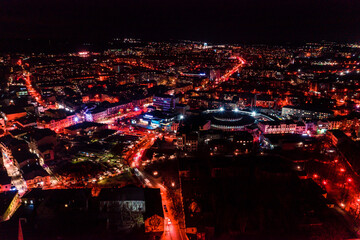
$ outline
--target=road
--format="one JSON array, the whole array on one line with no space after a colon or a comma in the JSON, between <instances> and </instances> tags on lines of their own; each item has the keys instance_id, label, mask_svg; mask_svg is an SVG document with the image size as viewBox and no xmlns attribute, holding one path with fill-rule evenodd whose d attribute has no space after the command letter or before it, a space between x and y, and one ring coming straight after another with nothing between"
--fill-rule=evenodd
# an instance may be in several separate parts
<instances>
[{"instance_id":1,"label":"road","mask_svg":"<svg viewBox=\"0 0 360 240\"><path fill-rule=\"evenodd\" d=\"M17 78L23 78L25 82L25 85L30 96L34 99L35 99L38 104L42 106L47 107L47 103L43 100L41 94L33 87L30 76L31 76L31 73L24 70L23 75Z\"/></svg>"},{"instance_id":2,"label":"road","mask_svg":"<svg viewBox=\"0 0 360 240\"><path fill-rule=\"evenodd\" d=\"M360 223L359 219L360 213L360 178L347 160L346 157L341 154L337 147L332 145L332 143L326 140L323 140L322 145L322 149L324 153L323 159L316 159L306 165L309 171L310 177L328 192L329 198L334 200L336 204L335 208L340 215L344 217L346 224L351 231L360 236Z\"/></svg>"},{"instance_id":3,"label":"road","mask_svg":"<svg viewBox=\"0 0 360 240\"><path fill-rule=\"evenodd\" d=\"M140 179L147 179L144 183L147 187L158 188L160 189L161 195L164 214L164 232L161 239L166 240L184 240L188 239L185 230L185 226L179 220L174 217L173 207L173 203L169 195L169 190L161 183L159 179L154 178L141 170L137 169ZM180 190L178 189L175 191L177 192ZM166 206L166 210L165 207L163 207Z\"/></svg>"},{"instance_id":4,"label":"road","mask_svg":"<svg viewBox=\"0 0 360 240\"><path fill-rule=\"evenodd\" d=\"M219 78L215 79L215 83L217 84L227 81L237 70L238 72L238 69L242 67L246 62L243 58L237 57L235 58L240 62L237 64L223 75Z\"/></svg>"}]
</instances>

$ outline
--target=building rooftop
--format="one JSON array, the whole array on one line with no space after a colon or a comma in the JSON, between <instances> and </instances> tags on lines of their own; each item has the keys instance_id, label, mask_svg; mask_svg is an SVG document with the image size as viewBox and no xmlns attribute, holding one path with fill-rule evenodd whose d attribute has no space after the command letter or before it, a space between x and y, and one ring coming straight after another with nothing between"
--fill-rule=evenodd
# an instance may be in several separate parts
<instances>
[{"instance_id":1,"label":"building rooftop","mask_svg":"<svg viewBox=\"0 0 360 240\"><path fill-rule=\"evenodd\" d=\"M293 109L306 110L310 111L326 113L332 114L334 113L330 110L325 108L322 108L316 105L305 105L299 106L287 105L282 108L289 108Z\"/></svg>"},{"instance_id":2,"label":"building rooftop","mask_svg":"<svg viewBox=\"0 0 360 240\"><path fill-rule=\"evenodd\" d=\"M68 127L65 129L69 130L74 131L72 130L85 129L91 127L100 127L106 125L104 124L93 122L82 122L84 123L79 123Z\"/></svg>"},{"instance_id":3,"label":"building rooftop","mask_svg":"<svg viewBox=\"0 0 360 240\"><path fill-rule=\"evenodd\" d=\"M0 110L2 112L5 114L13 114L26 112L24 108L23 107L13 106L9 106L5 107L1 107Z\"/></svg>"}]
</instances>

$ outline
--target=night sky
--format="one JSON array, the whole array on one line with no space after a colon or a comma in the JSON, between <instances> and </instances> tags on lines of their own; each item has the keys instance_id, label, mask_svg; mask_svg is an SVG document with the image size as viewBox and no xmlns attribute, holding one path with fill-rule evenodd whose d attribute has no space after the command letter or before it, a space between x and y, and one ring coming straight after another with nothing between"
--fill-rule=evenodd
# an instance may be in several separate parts
<instances>
[{"instance_id":1,"label":"night sky","mask_svg":"<svg viewBox=\"0 0 360 240\"><path fill-rule=\"evenodd\" d=\"M137 37L152 40L187 39L214 42L229 42L233 43L254 42L291 42L329 40L344 41L360 41L360 0L289 0L285 1L275 0L211 0L207 1L143 0L41 0L0 0L0 39L26 38L95 40L104 40L115 37Z\"/></svg>"}]
</instances>

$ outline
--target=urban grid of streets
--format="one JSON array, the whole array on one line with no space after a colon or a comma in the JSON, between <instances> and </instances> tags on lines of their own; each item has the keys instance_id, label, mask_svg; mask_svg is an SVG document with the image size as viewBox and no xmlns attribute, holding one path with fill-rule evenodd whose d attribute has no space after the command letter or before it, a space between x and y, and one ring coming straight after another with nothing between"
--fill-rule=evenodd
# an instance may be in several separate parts
<instances>
[{"instance_id":1,"label":"urban grid of streets","mask_svg":"<svg viewBox=\"0 0 360 240\"><path fill-rule=\"evenodd\" d=\"M131 168L135 169L136 174L140 181L147 187L160 188L162 199L162 203L164 210L164 232L161 239L182 240L187 239L185 228L184 214L181 214L183 219L175 219L173 211L173 203L168 194L168 190L160 181L145 173L141 162L144 152L152 146L158 137L164 137L168 141L173 141L176 136L168 134L163 136L163 133L159 133L154 131L151 132L146 130L133 130L130 125L120 126L122 127L115 126L115 124L118 119L133 118L147 109L144 108L137 111L118 115L110 116L98 122L108 124L109 128L118 130L118 133L123 133L123 134L140 136L141 138L140 142L126 153L125 159ZM41 98L41 94L36 91L31 81L31 73L24 71L23 76L19 76L25 78L26 87L29 93L37 102L40 106L49 107L49 105ZM245 64L245 60L239 57L235 58L240 62L229 70L222 76L215 81L215 86L223 82L228 80L231 75L240 70L241 67ZM58 181L51 186L47 188L57 188L68 187L63 182ZM179 186L174 186L177 192L176 196L181 198L181 194ZM51 174L51 170L44 164L44 169ZM142 66L148 68L152 68L152 66L143 64ZM17 208L14 208L13 212L15 212ZM105 175L100 178L106 178ZM138 64L136 61L134 64Z\"/></svg>"}]
</instances>

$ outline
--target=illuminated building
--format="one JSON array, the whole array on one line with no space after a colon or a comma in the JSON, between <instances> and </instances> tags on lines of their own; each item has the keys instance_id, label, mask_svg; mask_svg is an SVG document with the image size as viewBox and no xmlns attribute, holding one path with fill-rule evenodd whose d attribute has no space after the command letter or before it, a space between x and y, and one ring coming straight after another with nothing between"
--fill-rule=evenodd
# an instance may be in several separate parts
<instances>
[{"instance_id":1,"label":"illuminated building","mask_svg":"<svg viewBox=\"0 0 360 240\"><path fill-rule=\"evenodd\" d=\"M305 119L325 119L330 117L333 115L331 111L320 109L317 108L304 106L305 107L288 106L284 106L282 109L282 116L292 116Z\"/></svg>"},{"instance_id":2,"label":"illuminated building","mask_svg":"<svg viewBox=\"0 0 360 240\"><path fill-rule=\"evenodd\" d=\"M175 107L176 100L174 96L170 95L155 95L153 99L153 106L160 110L167 111L174 109Z\"/></svg>"},{"instance_id":3,"label":"illuminated building","mask_svg":"<svg viewBox=\"0 0 360 240\"><path fill-rule=\"evenodd\" d=\"M197 151L198 149L199 142L199 138L198 133L194 132L190 133L185 133L177 136L177 144L178 148L188 152Z\"/></svg>"},{"instance_id":4,"label":"illuminated building","mask_svg":"<svg viewBox=\"0 0 360 240\"><path fill-rule=\"evenodd\" d=\"M133 106L132 102L128 101L124 101L122 102L118 102L107 104L103 104L99 106L95 106L85 112L85 120L88 121L94 121L94 122L105 119L107 117L112 115L117 114L121 111L125 112L127 109L131 109Z\"/></svg>"},{"instance_id":5,"label":"illuminated building","mask_svg":"<svg viewBox=\"0 0 360 240\"><path fill-rule=\"evenodd\" d=\"M39 128L48 128L54 131L59 132L63 131L63 129L76 123L81 122L81 118L77 115L76 114L72 114L65 117L60 118L56 118L44 117L38 120L37 124Z\"/></svg>"},{"instance_id":6,"label":"illuminated building","mask_svg":"<svg viewBox=\"0 0 360 240\"><path fill-rule=\"evenodd\" d=\"M284 121L271 121L259 122L258 125L263 134L281 134L290 133L297 134L297 133L301 134L305 133L306 128L305 124L301 122L295 123L294 121L290 120L286 120Z\"/></svg>"},{"instance_id":7,"label":"illuminated building","mask_svg":"<svg viewBox=\"0 0 360 240\"><path fill-rule=\"evenodd\" d=\"M176 120L177 115L173 113L169 112L165 112L156 110L154 111L145 113L141 115L140 114L138 125L143 126L151 128L171 128L172 123Z\"/></svg>"},{"instance_id":8,"label":"illuminated building","mask_svg":"<svg viewBox=\"0 0 360 240\"><path fill-rule=\"evenodd\" d=\"M213 129L217 129L225 131L241 131L246 130L246 127L250 126L255 123L255 118L251 116L250 117L250 113L241 111L231 111L225 110L221 107L219 111L206 111L205 114L209 119L211 122L211 128Z\"/></svg>"}]
</instances>

